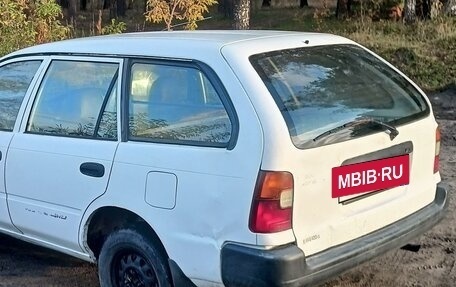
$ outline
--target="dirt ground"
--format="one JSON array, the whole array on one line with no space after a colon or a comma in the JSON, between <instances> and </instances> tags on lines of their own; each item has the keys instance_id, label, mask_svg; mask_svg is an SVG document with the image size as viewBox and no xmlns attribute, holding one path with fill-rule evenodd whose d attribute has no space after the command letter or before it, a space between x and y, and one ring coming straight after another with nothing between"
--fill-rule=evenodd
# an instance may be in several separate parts
<instances>
[{"instance_id":1,"label":"dirt ground","mask_svg":"<svg viewBox=\"0 0 456 287\"><path fill-rule=\"evenodd\" d=\"M332 287L349 286L353 287L378 286L412 286L417 287L456 286L456 199L450 202L450 207L445 219L436 227L411 243L421 245L421 249L417 253L403 250L394 250L374 260L359 266L324 284L325 287ZM7 287L78 286L85 287L98 286L97 271L95 266L69 257L4 236L0 236L0 287ZM434 105L434 110L442 130L441 172L443 180L449 185L452 197L456 190L456 86L443 92L429 96Z\"/></svg>"},{"instance_id":2,"label":"dirt ground","mask_svg":"<svg viewBox=\"0 0 456 287\"><path fill-rule=\"evenodd\" d=\"M422 245L417 253L400 249L391 251L383 256L361 265L324 284L325 287L360 286L390 286L403 287L407 286L414 287L451 287L456 286L456 200L454 196L456 189L456 86L443 92L431 95L430 98L433 104L433 109L442 131L441 166L440 170L443 181L447 183L450 188L450 202L448 214L441 223L410 244Z\"/></svg>"}]
</instances>

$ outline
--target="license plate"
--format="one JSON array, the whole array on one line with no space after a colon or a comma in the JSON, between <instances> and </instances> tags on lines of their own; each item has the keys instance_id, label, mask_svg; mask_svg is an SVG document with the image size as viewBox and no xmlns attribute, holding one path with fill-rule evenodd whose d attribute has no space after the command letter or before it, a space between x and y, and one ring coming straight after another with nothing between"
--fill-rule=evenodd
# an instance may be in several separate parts
<instances>
[{"instance_id":1,"label":"license plate","mask_svg":"<svg viewBox=\"0 0 456 287\"><path fill-rule=\"evenodd\" d=\"M376 191L409 184L409 154L388 158L348 165L332 168L332 198L336 198L351 195Z\"/></svg>"}]
</instances>

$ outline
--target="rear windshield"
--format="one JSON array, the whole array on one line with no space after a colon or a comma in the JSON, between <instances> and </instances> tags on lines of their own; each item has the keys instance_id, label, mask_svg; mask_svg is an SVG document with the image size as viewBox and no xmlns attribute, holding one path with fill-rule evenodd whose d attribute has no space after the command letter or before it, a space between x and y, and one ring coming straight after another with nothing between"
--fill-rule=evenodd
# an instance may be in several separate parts
<instances>
[{"instance_id":1,"label":"rear windshield","mask_svg":"<svg viewBox=\"0 0 456 287\"><path fill-rule=\"evenodd\" d=\"M274 98L287 124L293 143L299 148L309 148L348 140L360 136L383 131L390 133L392 129L385 129L385 127L394 127L426 116L429 112L429 107L420 93L404 78L381 61L365 50L357 46L351 45L331 45L275 51L251 56L250 61L261 77L269 91Z\"/></svg>"}]
</instances>

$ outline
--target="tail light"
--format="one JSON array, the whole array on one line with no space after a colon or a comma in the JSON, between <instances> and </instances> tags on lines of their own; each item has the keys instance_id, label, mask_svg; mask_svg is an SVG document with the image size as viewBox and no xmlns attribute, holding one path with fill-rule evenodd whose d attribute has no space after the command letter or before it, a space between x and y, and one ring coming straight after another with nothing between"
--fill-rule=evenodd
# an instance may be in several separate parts
<instances>
[{"instance_id":1,"label":"tail light","mask_svg":"<svg viewBox=\"0 0 456 287\"><path fill-rule=\"evenodd\" d=\"M440 160L439 156L440 152L441 136L440 130L438 127L436 130L436 139L435 150L434 167L433 171L436 173L439 171Z\"/></svg>"},{"instance_id":2,"label":"tail light","mask_svg":"<svg viewBox=\"0 0 456 287\"><path fill-rule=\"evenodd\" d=\"M291 228L293 199L293 178L291 174L287 172L264 171L260 171L255 190L252 205L250 217L249 227L252 232L259 233L271 233L283 231Z\"/></svg>"}]
</instances>

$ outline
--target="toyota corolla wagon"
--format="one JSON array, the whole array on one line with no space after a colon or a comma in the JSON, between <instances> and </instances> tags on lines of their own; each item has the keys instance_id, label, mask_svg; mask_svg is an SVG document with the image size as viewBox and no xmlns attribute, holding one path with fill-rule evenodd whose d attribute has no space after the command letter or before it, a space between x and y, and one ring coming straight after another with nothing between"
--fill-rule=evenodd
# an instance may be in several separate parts
<instances>
[{"instance_id":1,"label":"toyota corolla wagon","mask_svg":"<svg viewBox=\"0 0 456 287\"><path fill-rule=\"evenodd\" d=\"M140 33L70 40L28 48L5 56L0 61L0 229L3 233L98 264L101 286L299 286L316 284L391 249L401 247L439 222L447 205L447 191L440 182L439 167L440 134L428 98L410 79L372 52L345 38L324 34L264 31L201 31Z\"/></svg>"}]
</instances>

